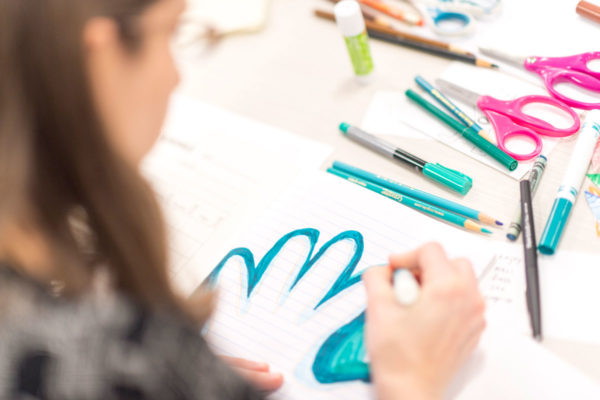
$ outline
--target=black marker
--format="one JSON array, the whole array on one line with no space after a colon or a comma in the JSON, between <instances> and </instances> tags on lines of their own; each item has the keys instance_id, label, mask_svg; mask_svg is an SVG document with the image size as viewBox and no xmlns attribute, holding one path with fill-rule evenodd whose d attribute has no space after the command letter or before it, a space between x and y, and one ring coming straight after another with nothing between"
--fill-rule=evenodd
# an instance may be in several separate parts
<instances>
[{"instance_id":1,"label":"black marker","mask_svg":"<svg viewBox=\"0 0 600 400\"><path fill-rule=\"evenodd\" d=\"M542 340L541 317L541 307L537 255L537 248L534 225L532 204L531 199L530 181L528 179L520 181L521 205L523 232L523 241L525 265L526 283L526 291L527 305L529 314L534 338L540 341Z\"/></svg>"}]
</instances>

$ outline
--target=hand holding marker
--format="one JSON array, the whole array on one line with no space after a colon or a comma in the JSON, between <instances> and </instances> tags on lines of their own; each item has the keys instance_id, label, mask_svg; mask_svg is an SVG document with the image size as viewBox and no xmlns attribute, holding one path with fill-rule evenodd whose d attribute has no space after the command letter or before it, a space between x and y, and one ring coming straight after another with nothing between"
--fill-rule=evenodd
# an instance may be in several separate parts
<instances>
[{"instance_id":1,"label":"hand holding marker","mask_svg":"<svg viewBox=\"0 0 600 400\"><path fill-rule=\"evenodd\" d=\"M408 306L414 304L418 299L420 292L420 287L416 279L410 270L402 268L403 269L397 269L394 273L394 279L393 286L395 295L400 304L404 306Z\"/></svg>"}]
</instances>

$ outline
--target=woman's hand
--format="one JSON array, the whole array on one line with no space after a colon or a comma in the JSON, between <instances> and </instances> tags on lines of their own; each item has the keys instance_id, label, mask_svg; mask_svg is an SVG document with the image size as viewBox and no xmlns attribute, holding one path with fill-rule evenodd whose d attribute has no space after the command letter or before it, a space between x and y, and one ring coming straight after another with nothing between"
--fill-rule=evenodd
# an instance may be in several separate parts
<instances>
[{"instance_id":1,"label":"woman's hand","mask_svg":"<svg viewBox=\"0 0 600 400\"><path fill-rule=\"evenodd\" d=\"M270 368L267 363L257 362L244 359L224 356L220 356L223 360L256 388L262 391L270 392L279 389L283 383L283 375L279 373L270 372Z\"/></svg>"},{"instance_id":2,"label":"woman's hand","mask_svg":"<svg viewBox=\"0 0 600 400\"><path fill-rule=\"evenodd\" d=\"M478 290L477 281L469 261L463 259L449 260L439 244L428 244L412 252L390 257L390 266L373 268L365 272L363 276L368 298L366 321L366 340L371 363L371 372L379 400L407 398L414 400L442 398L445 390L451 379L476 346L485 327L484 314L485 303ZM392 278L394 268L409 268L421 281L421 291L418 301L410 306L401 306L394 296Z\"/></svg>"}]
</instances>

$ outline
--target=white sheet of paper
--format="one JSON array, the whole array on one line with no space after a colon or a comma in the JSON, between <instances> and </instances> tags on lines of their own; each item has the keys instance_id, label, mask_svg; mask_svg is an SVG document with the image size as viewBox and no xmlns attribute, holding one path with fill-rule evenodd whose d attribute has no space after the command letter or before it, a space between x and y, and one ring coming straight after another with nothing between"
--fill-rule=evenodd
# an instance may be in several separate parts
<instances>
[{"instance_id":1,"label":"white sheet of paper","mask_svg":"<svg viewBox=\"0 0 600 400\"><path fill-rule=\"evenodd\" d=\"M600 317L596 310L600 300L600 291L597 286L600 281L600 253L583 253L560 251L554 256L539 256L542 311L543 322L549 334L554 338L598 344L600 340Z\"/></svg>"},{"instance_id":2,"label":"white sheet of paper","mask_svg":"<svg viewBox=\"0 0 600 400\"><path fill-rule=\"evenodd\" d=\"M178 94L173 96L162 136L144 162L143 169L158 195L166 215L171 255L172 274L180 288L188 293L198 285L204 271L210 264L225 239L231 236L255 212L305 170L318 168L330 152L330 148L278 129L248 119ZM195 260L200 260L208 265L197 264Z\"/></svg>"},{"instance_id":3,"label":"white sheet of paper","mask_svg":"<svg viewBox=\"0 0 600 400\"><path fill-rule=\"evenodd\" d=\"M600 292L597 288L597 282L600 282L600 254L584 253L561 250L552 256L539 255L538 262L541 296L543 335L547 337L583 343L600 344L600 316L596 315L596 305L600 303ZM522 244L518 243L514 244L497 244L496 255L484 271L480 278L480 287L487 302L488 320L492 323L508 324L515 333L519 332L529 336L531 331L525 296L526 286Z\"/></svg>"},{"instance_id":4,"label":"white sheet of paper","mask_svg":"<svg viewBox=\"0 0 600 400\"><path fill-rule=\"evenodd\" d=\"M296 184L259 217L254 225L231 243L236 255L226 259L218 279L219 287L217 308L208 326L207 338L217 353L233 355L270 362L272 369L284 373L284 387L272 395L272 399L373 399L372 387L359 381L319 385L312 372L312 364L321 345L335 330L352 320L365 309L365 292L360 282L338 293L315 310L316 306L337 279L348 268L356 254L362 254L355 265L354 274L372 265L385 263L390 253L405 251L431 240L437 240L445 245L451 256L469 255L479 276L490 265L490 257L497 243L441 223L365 189L324 173L316 173ZM458 399L481 399L490 394L518 399L532 398L532 394L544 394L546 399L557 399L570 390L570 383L577 385L572 393L599 393L596 386L557 359L536 348L521 335L512 341L503 332L501 341L485 342L479 352L454 383L452 392ZM327 248L293 289L289 290L309 254L315 258L331 239L347 231L358 232L362 241L346 238ZM275 254L271 251L279 240L290 233L310 227L319 233L312 251L306 236L294 236ZM248 265L242 261L242 254L260 271L265 273L258 279L248 277ZM546 381L521 390L520 386L526 378L537 379L542 374ZM530 365L543 366L543 370L530 371ZM512 359L504 350L508 347L516 356ZM251 281L256 285L248 297L248 288ZM506 378L498 374L502 370L510 370Z\"/></svg>"},{"instance_id":5,"label":"white sheet of paper","mask_svg":"<svg viewBox=\"0 0 600 400\"><path fill-rule=\"evenodd\" d=\"M513 171L509 171L484 152L407 98L403 92L376 92L362 124L363 129L377 135L393 135L414 138L431 137L483 163L516 179L520 179L530 170L534 160L519 162L519 167ZM442 73L441 78L481 94L489 95L499 99L513 99L521 96L535 94L546 95L541 88L507 76L500 75L495 71L478 68L454 62ZM569 122L561 113L549 108L536 106L527 110L537 117L549 121L559 127L567 127ZM490 133L494 132L492 126L479 109L451 98L462 110ZM515 138L510 145L514 151L527 152L532 150L527 140ZM543 154L548 156L557 143L557 139L543 137ZM429 95L418 89L426 99L442 109ZM435 86L434 77L423 77Z\"/></svg>"},{"instance_id":6,"label":"white sheet of paper","mask_svg":"<svg viewBox=\"0 0 600 400\"><path fill-rule=\"evenodd\" d=\"M495 247L494 255L485 269L479 277L479 287L486 301L486 320L490 326L504 330L509 330L514 334L522 334L526 336L531 336L530 322L526 304L523 260L521 247L514 245L505 245L498 243ZM546 323L544 329L544 334L548 334Z\"/></svg>"},{"instance_id":7,"label":"white sheet of paper","mask_svg":"<svg viewBox=\"0 0 600 400\"><path fill-rule=\"evenodd\" d=\"M594 399L600 397L600 386L595 382L547 350L530 338L497 330L486 329L479 346L454 380L449 390L448 399L524 400L535 399Z\"/></svg>"}]
</instances>

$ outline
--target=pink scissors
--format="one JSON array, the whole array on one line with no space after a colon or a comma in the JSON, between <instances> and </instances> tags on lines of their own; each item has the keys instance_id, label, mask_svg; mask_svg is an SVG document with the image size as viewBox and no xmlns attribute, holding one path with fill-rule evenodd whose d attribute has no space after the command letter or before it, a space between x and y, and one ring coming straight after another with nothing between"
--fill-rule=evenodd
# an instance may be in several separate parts
<instances>
[{"instance_id":1,"label":"pink scissors","mask_svg":"<svg viewBox=\"0 0 600 400\"><path fill-rule=\"evenodd\" d=\"M541 76L547 89L552 96L572 107L588 110L593 109L600 109L600 103L590 103L576 100L565 95L557 91L554 87L556 84L565 82L573 84L581 88L596 92L600 92L600 72L594 71L587 66L589 62L596 59L600 59L600 52L590 52L564 57L521 57L508 54L495 49L487 48L478 48L482 53L494 58L501 60L518 67L522 67Z\"/></svg>"},{"instance_id":2,"label":"pink scissors","mask_svg":"<svg viewBox=\"0 0 600 400\"><path fill-rule=\"evenodd\" d=\"M479 107L487 117L495 130L498 147L506 153L519 161L532 159L541 153L543 145L540 135L552 137L563 137L571 135L578 131L580 127L580 121L578 116L569 106L558 100L547 96L533 95L521 97L514 100L504 101L488 96L483 96L447 81L440 79L435 81L442 92L467 104ZM522 111L525 106L532 103L541 103L549 105L565 112L572 118L573 122L569 128L561 129L555 127L549 123L540 119L526 114ZM513 152L507 148L506 144L509 139L518 136L523 136L533 141L536 147L530 154L521 154Z\"/></svg>"}]
</instances>

